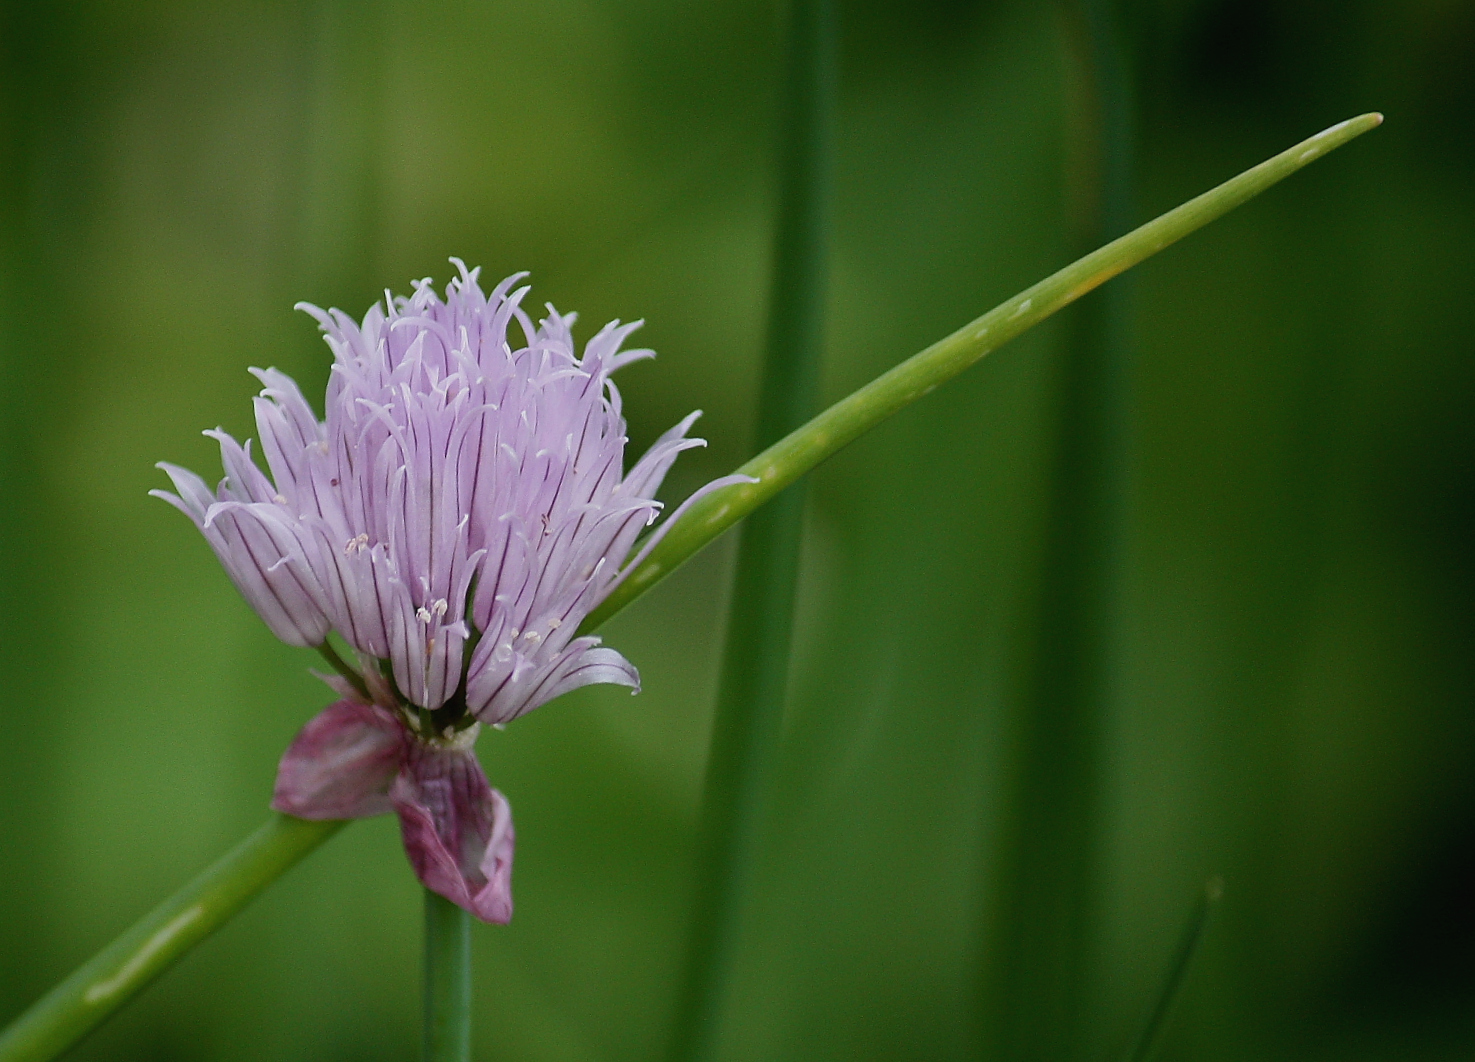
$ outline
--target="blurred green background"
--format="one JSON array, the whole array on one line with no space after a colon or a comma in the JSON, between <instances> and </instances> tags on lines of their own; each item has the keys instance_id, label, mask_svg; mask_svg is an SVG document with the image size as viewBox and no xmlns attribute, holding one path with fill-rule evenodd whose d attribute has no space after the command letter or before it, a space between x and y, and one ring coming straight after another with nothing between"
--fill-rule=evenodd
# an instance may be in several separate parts
<instances>
[{"instance_id":1,"label":"blurred green background","mask_svg":"<svg viewBox=\"0 0 1475 1062\"><path fill-rule=\"evenodd\" d=\"M298 298L362 313L386 286L449 276L452 253L498 277L531 269L533 300L580 311L585 337L610 317L639 318L660 358L621 374L635 452L693 407L711 447L682 458L664 493L674 499L747 457L771 227L777 16L771 3L574 0L506 2L11 0L0 6L0 475L0 665L0 1021L6 1019L262 820L279 752L329 695L239 600L189 522L148 496L160 459L219 474L207 427L251 435L248 365L275 365L320 390L328 356ZM1133 464L1125 636L1106 734L1090 1057L1112 1058L1138 1025L1202 880L1220 872L1228 893L1165 1044L1164 1059L1454 1059L1475 1051L1475 553L1475 296L1475 4L1467 0L1138 0L1126 12L1138 92L1138 219L1142 221L1337 120L1380 108L1387 125L1135 271ZM812 494L792 691L767 840L721 1040L725 1059L973 1059L982 1049L979 1002L998 815L1038 564L1056 354L1065 329L1049 323L885 425L820 470ZM477 1057L552 1062L657 1058L666 1036L689 899L688 874L725 601L726 542L616 619L603 633L641 668L646 691L584 690L480 741L487 772L516 808L516 920L475 930ZM1034 0L844 3L836 233L826 394L836 398L1064 262L1068 58L1055 5ZM417 1050L420 898L389 818L346 830L75 1052L77 1059L392 1059Z\"/></svg>"}]
</instances>

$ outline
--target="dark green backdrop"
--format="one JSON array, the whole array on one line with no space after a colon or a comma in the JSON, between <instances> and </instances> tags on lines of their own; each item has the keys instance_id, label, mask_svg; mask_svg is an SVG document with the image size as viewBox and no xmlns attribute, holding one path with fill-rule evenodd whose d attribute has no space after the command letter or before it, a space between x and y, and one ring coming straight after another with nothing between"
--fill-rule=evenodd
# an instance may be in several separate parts
<instances>
[{"instance_id":1,"label":"dark green backdrop","mask_svg":"<svg viewBox=\"0 0 1475 1062\"><path fill-rule=\"evenodd\" d=\"M162 458L218 474L204 427L251 434L248 365L276 365L318 390L328 361L298 298L361 313L383 288L450 274L449 254L501 275L531 269L535 299L581 312L585 336L610 317L647 318L642 338L662 355L621 375L636 448L697 406L711 448L683 458L666 491L672 499L746 458L770 229L776 14L770 3L553 0L539 3L11 1L0 7L0 380L0 1021L262 820L277 755L328 694L238 599L193 528L147 493ZM1222 872L1228 894L1166 1044L1165 1059L1455 1059L1475 1050L1475 717L1471 705L1475 193L1475 4L1467 0L1155 0L1127 11L1139 98L1139 221L1348 115L1380 108L1387 125L1137 271L1131 304L1135 364L1128 618L1107 734L1091 1041L1109 1059L1140 1018L1200 882ZM1039 551L1057 327L1047 324L840 455L815 477L781 774L722 1042L728 1059L975 1059L993 844ZM480 742L488 773L517 810L515 922L476 930L478 1058L525 1062L654 1060L667 1032L721 625L728 549L718 545L605 630L642 671L646 691L583 690ZM1068 58L1049 2L846 4L827 396L836 397L1064 262ZM419 896L389 819L348 829L95 1036L78 1059L405 1059L417 1045Z\"/></svg>"}]
</instances>

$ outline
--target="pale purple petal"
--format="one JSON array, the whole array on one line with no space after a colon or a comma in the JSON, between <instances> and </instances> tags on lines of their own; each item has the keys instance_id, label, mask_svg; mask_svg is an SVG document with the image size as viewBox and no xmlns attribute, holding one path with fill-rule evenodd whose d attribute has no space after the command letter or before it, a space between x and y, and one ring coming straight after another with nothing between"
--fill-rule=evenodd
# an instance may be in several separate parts
<instances>
[{"instance_id":1,"label":"pale purple petal","mask_svg":"<svg viewBox=\"0 0 1475 1062\"><path fill-rule=\"evenodd\" d=\"M411 738L394 714L382 708L345 700L329 706L302 729L280 760L271 807L275 810L301 818L318 820L362 818L387 813L395 809L389 794Z\"/></svg>"},{"instance_id":2,"label":"pale purple petal","mask_svg":"<svg viewBox=\"0 0 1475 1062\"><path fill-rule=\"evenodd\" d=\"M277 494L271 482L252 460L249 449L250 441L244 447L231 436L219 429L204 431L205 436L215 439L220 447L223 465L228 475L221 482L217 491L217 499L248 503L273 501Z\"/></svg>"},{"instance_id":3,"label":"pale purple petal","mask_svg":"<svg viewBox=\"0 0 1475 1062\"><path fill-rule=\"evenodd\" d=\"M702 414L697 409L660 437L645 453L626 476L619 489L624 493L638 497L652 497L681 451L692 448L706 446L706 440L686 437L686 433Z\"/></svg>"},{"instance_id":4,"label":"pale purple petal","mask_svg":"<svg viewBox=\"0 0 1475 1062\"><path fill-rule=\"evenodd\" d=\"M340 541L324 521L307 521L305 525L309 549L309 562L323 588L327 614L333 626L354 649L378 658L389 658L393 616L414 611L407 590L397 576L386 548L381 544L370 545L367 532Z\"/></svg>"},{"instance_id":5,"label":"pale purple petal","mask_svg":"<svg viewBox=\"0 0 1475 1062\"><path fill-rule=\"evenodd\" d=\"M491 724L506 723L567 692L586 685L603 683L628 686L638 693L640 685L638 671L617 651L601 646L598 637L589 636L576 639L557 655L541 659L535 664L530 656L519 654L518 665L477 673L474 664L467 688L468 707L481 721Z\"/></svg>"},{"instance_id":6,"label":"pale purple petal","mask_svg":"<svg viewBox=\"0 0 1475 1062\"><path fill-rule=\"evenodd\" d=\"M438 748L415 741L402 771L390 793L400 819L403 842L420 882L485 921L506 924L512 916L511 875L514 845L514 833L510 808L502 794L490 787L478 761L470 750Z\"/></svg>"},{"instance_id":7,"label":"pale purple petal","mask_svg":"<svg viewBox=\"0 0 1475 1062\"><path fill-rule=\"evenodd\" d=\"M336 511L331 492L321 491L318 478L328 455L322 428L294 381L276 369L254 369L250 370L262 383L265 389L254 402L261 447L275 482L276 491L298 512L330 516Z\"/></svg>"},{"instance_id":8,"label":"pale purple petal","mask_svg":"<svg viewBox=\"0 0 1475 1062\"><path fill-rule=\"evenodd\" d=\"M275 504L218 502L209 509L201 529L234 584L277 637L288 644L307 647L323 644L329 628L323 591L308 561L298 531L287 512Z\"/></svg>"},{"instance_id":9,"label":"pale purple petal","mask_svg":"<svg viewBox=\"0 0 1475 1062\"><path fill-rule=\"evenodd\" d=\"M156 489L149 491L150 495L170 503L191 519L198 527L202 526L208 509L216 500L203 480L193 472L166 462L159 462L155 466L168 474L178 494Z\"/></svg>"}]
</instances>

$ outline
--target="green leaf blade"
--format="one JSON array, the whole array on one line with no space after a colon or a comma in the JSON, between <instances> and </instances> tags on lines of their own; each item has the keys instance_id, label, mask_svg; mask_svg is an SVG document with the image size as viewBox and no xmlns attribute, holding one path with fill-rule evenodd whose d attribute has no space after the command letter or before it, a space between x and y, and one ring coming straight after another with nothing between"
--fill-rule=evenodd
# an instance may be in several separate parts
<instances>
[{"instance_id":1,"label":"green leaf blade","mask_svg":"<svg viewBox=\"0 0 1475 1062\"><path fill-rule=\"evenodd\" d=\"M206 937L241 910L264 889L340 829L344 821L307 821L276 813L262 827L116 939L37 1002L0 1035L0 1062L46 1062L76 1043Z\"/></svg>"},{"instance_id":2,"label":"green leaf blade","mask_svg":"<svg viewBox=\"0 0 1475 1062\"><path fill-rule=\"evenodd\" d=\"M1382 114L1368 113L1334 125L1096 250L1008 300L910 358L832 406L737 469L760 482L723 488L693 505L639 567L586 620L581 630L593 630L664 578L712 540L844 446L981 359L1102 284L1246 202L1317 159L1382 124Z\"/></svg>"}]
</instances>

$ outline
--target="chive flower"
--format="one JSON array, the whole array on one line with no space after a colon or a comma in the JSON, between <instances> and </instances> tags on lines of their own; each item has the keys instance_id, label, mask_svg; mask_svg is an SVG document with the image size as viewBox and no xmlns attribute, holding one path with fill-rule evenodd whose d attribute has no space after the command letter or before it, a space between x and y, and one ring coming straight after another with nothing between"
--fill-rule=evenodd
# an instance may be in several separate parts
<instances>
[{"instance_id":1,"label":"chive flower","mask_svg":"<svg viewBox=\"0 0 1475 1062\"><path fill-rule=\"evenodd\" d=\"M510 920L514 834L509 804L488 782L471 748L483 723L499 727L565 692L595 682L639 688L638 672L621 654L575 631L681 513L670 516L626 562L638 538L662 510L653 496L680 451L705 443L686 434L699 412L684 418L624 472L625 426L612 372L653 352L620 348L639 323L607 325L577 354L570 330L576 316L549 311L536 327L521 305L528 290L515 274L484 295L475 270L452 258L459 271L440 299L427 277L408 298L387 295L358 323L340 311L298 304L318 321L334 357L321 423L292 379L275 369L251 369L265 387L255 401L256 425L269 476L257 466L250 447L215 429L226 475L213 494L199 475L164 462L176 492L152 491L193 519L240 592L281 641L325 650L330 630L355 651L359 675L326 679L342 697L306 725L280 760L272 807L308 819L354 818L396 812L409 859L422 883L490 923ZM695 497L747 477L725 477L704 486Z\"/></svg>"}]
</instances>

